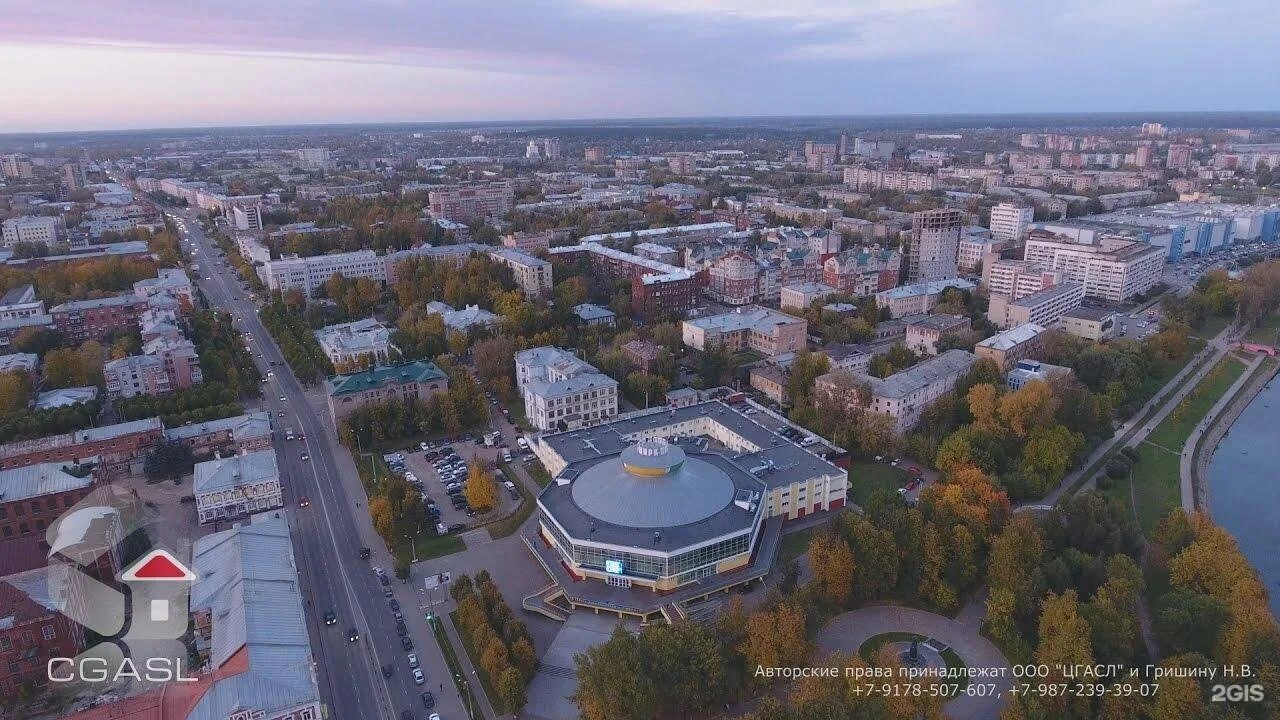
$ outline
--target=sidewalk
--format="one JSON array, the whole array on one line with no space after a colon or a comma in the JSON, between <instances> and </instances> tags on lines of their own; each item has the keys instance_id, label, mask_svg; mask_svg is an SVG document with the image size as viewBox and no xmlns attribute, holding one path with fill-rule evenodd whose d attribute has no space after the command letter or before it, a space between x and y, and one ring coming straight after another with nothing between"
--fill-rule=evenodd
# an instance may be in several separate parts
<instances>
[{"instance_id":1,"label":"sidewalk","mask_svg":"<svg viewBox=\"0 0 1280 720\"><path fill-rule=\"evenodd\" d=\"M1204 506L1204 498L1197 496L1198 477L1205 468L1216 445L1235 420L1235 416L1228 418L1223 427L1218 427L1218 419L1230 410L1237 400L1244 400L1238 411L1242 411L1271 378L1254 375L1269 356L1258 353L1240 377L1205 415L1202 421L1187 438L1180 456L1180 480L1183 509L1191 513L1199 505ZM1207 434L1208 457L1200 452L1200 444Z\"/></svg>"},{"instance_id":2,"label":"sidewalk","mask_svg":"<svg viewBox=\"0 0 1280 720\"><path fill-rule=\"evenodd\" d=\"M465 680L471 689L473 697L477 698L480 713L472 713L488 720L512 717L497 714L493 707L475 669L455 628L449 614L446 612L439 615L441 626L453 648L465 675Z\"/></svg>"}]
</instances>

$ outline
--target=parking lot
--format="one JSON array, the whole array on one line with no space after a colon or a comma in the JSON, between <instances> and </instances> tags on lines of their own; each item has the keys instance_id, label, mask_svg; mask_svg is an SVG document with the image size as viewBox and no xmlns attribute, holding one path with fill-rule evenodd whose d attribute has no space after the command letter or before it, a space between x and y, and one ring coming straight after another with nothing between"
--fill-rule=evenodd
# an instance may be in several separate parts
<instances>
[{"instance_id":1,"label":"parking lot","mask_svg":"<svg viewBox=\"0 0 1280 720\"><path fill-rule=\"evenodd\" d=\"M486 446L481 442L463 440L458 442L429 446L426 451L419 447L390 454L385 458L394 471L405 473L406 478L422 492L432 521L445 526L451 532L462 532L478 524L505 516L515 511L520 499L520 494L506 486L512 480L504 476L499 466L505 448L498 445ZM479 515L466 504L464 492L468 470L472 461L477 459L492 473L498 488L498 506L487 514ZM402 466L396 463L396 456L402 458Z\"/></svg>"}]
</instances>

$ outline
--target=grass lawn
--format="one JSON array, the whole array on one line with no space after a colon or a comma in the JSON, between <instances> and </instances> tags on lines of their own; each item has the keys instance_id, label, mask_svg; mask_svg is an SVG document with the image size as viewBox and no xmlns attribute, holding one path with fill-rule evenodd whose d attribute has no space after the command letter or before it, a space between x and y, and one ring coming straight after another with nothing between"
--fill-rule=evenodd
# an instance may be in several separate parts
<instances>
[{"instance_id":1,"label":"grass lawn","mask_svg":"<svg viewBox=\"0 0 1280 720\"><path fill-rule=\"evenodd\" d=\"M551 478L541 462L534 460L525 465L526 471L539 487L545 488L550 484Z\"/></svg>"},{"instance_id":2,"label":"grass lawn","mask_svg":"<svg viewBox=\"0 0 1280 720\"><path fill-rule=\"evenodd\" d=\"M1280 345L1280 313L1276 313L1271 315L1258 325L1247 333L1245 337L1245 341L1271 345Z\"/></svg>"},{"instance_id":3,"label":"grass lawn","mask_svg":"<svg viewBox=\"0 0 1280 720\"><path fill-rule=\"evenodd\" d=\"M784 534L781 540L776 564L780 566L804 554L807 550L809 542L813 534L819 527L815 526L794 532Z\"/></svg>"},{"instance_id":4,"label":"grass lawn","mask_svg":"<svg viewBox=\"0 0 1280 720\"><path fill-rule=\"evenodd\" d=\"M431 627L437 643L441 650L455 685L464 699L464 704L468 709L469 717L473 720L480 714L477 701L469 685L462 682L465 678L462 667L452 644L441 626L441 621L437 620L429 623ZM457 630L456 612L449 614ZM476 665L478 675L484 671ZM473 656L472 663L476 664Z\"/></svg>"},{"instance_id":5,"label":"grass lawn","mask_svg":"<svg viewBox=\"0 0 1280 720\"><path fill-rule=\"evenodd\" d=\"M465 543L456 535L451 534L441 536L429 535L428 532L424 532L416 538L416 556L419 561L451 554L465 550ZM404 548L408 548L407 541ZM412 552L409 557L413 557Z\"/></svg>"},{"instance_id":6,"label":"grass lawn","mask_svg":"<svg viewBox=\"0 0 1280 720\"><path fill-rule=\"evenodd\" d=\"M1149 534L1167 513L1181 505L1180 456L1187 438L1208 411L1225 393L1244 371L1245 365L1233 356L1229 355L1221 360L1138 447L1139 461L1133 468L1131 491L1129 483L1119 481L1106 493L1129 504L1132 491L1132 503L1141 529Z\"/></svg>"},{"instance_id":7,"label":"grass lawn","mask_svg":"<svg viewBox=\"0 0 1280 720\"><path fill-rule=\"evenodd\" d=\"M488 525L488 530L492 538L496 540L513 534L533 512L535 505L533 498L521 482L517 481L515 473L508 463L499 463L505 477L512 481L520 495L520 506L514 513L502 519ZM506 488L500 488L498 492L506 492Z\"/></svg>"},{"instance_id":8,"label":"grass lawn","mask_svg":"<svg viewBox=\"0 0 1280 720\"><path fill-rule=\"evenodd\" d=\"M1225 316L1209 315L1200 326L1192 331L1192 335L1204 339L1210 339L1214 337L1233 322L1234 318Z\"/></svg>"},{"instance_id":9,"label":"grass lawn","mask_svg":"<svg viewBox=\"0 0 1280 720\"><path fill-rule=\"evenodd\" d=\"M894 491L906 484L912 478L907 471L884 462L864 461L852 460L849 472L850 486L850 501L861 507L876 490L883 489Z\"/></svg>"}]
</instances>

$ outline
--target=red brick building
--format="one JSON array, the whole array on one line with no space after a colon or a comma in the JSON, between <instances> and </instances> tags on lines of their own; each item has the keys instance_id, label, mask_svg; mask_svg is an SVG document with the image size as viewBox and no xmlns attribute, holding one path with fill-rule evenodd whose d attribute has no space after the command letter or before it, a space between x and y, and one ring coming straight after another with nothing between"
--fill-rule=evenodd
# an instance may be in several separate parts
<instances>
[{"instance_id":1,"label":"red brick building","mask_svg":"<svg viewBox=\"0 0 1280 720\"><path fill-rule=\"evenodd\" d=\"M100 474L110 477L127 471L129 464L139 459L164 438L164 428L158 417L145 419L0 445L0 471L43 463L79 463L97 461Z\"/></svg>"},{"instance_id":2,"label":"red brick building","mask_svg":"<svg viewBox=\"0 0 1280 720\"><path fill-rule=\"evenodd\" d=\"M92 339L103 339L114 330L136 327L141 314L147 307L147 299L130 294L115 297L69 302L53 307L50 311L55 327L68 342L79 343Z\"/></svg>"},{"instance_id":3,"label":"red brick building","mask_svg":"<svg viewBox=\"0 0 1280 720\"><path fill-rule=\"evenodd\" d=\"M38 568L0 578L0 696L12 696L23 683L42 685L47 681L46 666L50 657L75 657L84 647L83 629L58 612L48 585L48 568Z\"/></svg>"},{"instance_id":4,"label":"red brick building","mask_svg":"<svg viewBox=\"0 0 1280 720\"><path fill-rule=\"evenodd\" d=\"M53 521L89 494L93 488L92 477L79 478L65 472L59 464L35 464L14 469L0 471L0 541L32 536L43 537L46 529ZM5 564L0 562L0 569L5 569Z\"/></svg>"}]
</instances>

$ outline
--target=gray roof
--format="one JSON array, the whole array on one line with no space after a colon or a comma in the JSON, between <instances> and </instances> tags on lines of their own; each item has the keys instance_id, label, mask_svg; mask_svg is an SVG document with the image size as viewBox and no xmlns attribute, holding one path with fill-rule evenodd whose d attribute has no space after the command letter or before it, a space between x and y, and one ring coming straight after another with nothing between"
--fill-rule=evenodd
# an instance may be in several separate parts
<instances>
[{"instance_id":1,"label":"gray roof","mask_svg":"<svg viewBox=\"0 0 1280 720\"><path fill-rule=\"evenodd\" d=\"M39 356L33 353L11 353L13 354L0 355L0 372L9 372L19 370L24 370L28 371L33 370L38 366L39 360Z\"/></svg>"},{"instance_id":2,"label":"gray roof","mask_svg":"<svg viewBox=\"0 0 1280 720\"><path fill-rule=\"evenodd\" d=\"M61 463L42 463L18 468L0 471L0 501L6 502L64 492L90 486L93 482L92 477L79 478L66 472Z\"/></svg>"},{"instance_id":3,"label":"gray roof","mask_svg":"<svg viewBox=\"0 0 1280 720\"><path fill-rule=\"evenodd\" d=\"M266 481L279 478L275 450L266 450L197 463L194 468L193 492L198 495L226 490L245 485L257 484Z\"/></svg>"},{"instance_id":4,"label":"gray roof","mask_svg":"<svg viewBox=\"0 0 1280 720\"><path fill-rule=\"evenodd\" d=\"M117 438L123 435L151 431L158 431L163 432L164 428L161 421L158 417L154 417L106 426L77 431L74 433L76 442L87 442Z\"/></svg>"},{"instance_id":5,"label":"gray roof","mask_svg":"<svg viewBox=\"0 0 1280 720\"><path fill-rule=\"evenodd\" d=\"M96 308L145 304L146 300L130 293L111 297L67 302L51 308L51 312L67 312L78 311Z\"/></svg>"},{"instance_id":6,"label":"gray roof","mask_svg":"<svg viewBox=\"0 0 1280 720\"><path fill-rule=\"evenodd\" d=\"M934 315L927 315L909 323L909 327L917 327L941 331L945 331L963 325L969 325L970 319L964 316L943 314L938 314Z\"/></svg>"},{"instance_id":7,"label":"gray roof","mask_svg":"<svg viewBox=\"0 0 1280 720\"><path fill-rule=\"evenodd\" d=\"M262 411L237 416L176 427L165 431L166 437L171 440L183 440L217 432L230 431L234 439L238 441L271 434L271 426L269 413Z\"/></svg>"},{"instance_id":8,"label":"gray roof","mask_svg":"<svg viewBox=\"0 0 1280 720\"><path fill-rule=\"evenodd\" d=\"M583 303L574 307L573 311L577 316L585 321L606 318L611 318L616 315L610 310L601 306L589 303Z\"/></svg>"},{"instance_id":9,"label":"gray roof","mask_svg":"<svg viewBox=\"0 0 1280 720\"><path fill-rule=\"evenodd\" d=\"M248 655L249 670L217 681L204 695L187 720L224 720L235 711L249 706L269 713L315 701L319 696L288 526L279 513L264 513L253 517L253 522L195 540L192 564L198 579L191 590L191 609L210 609L212 617L212 666L219 667L244 647Z\"/></svg>"},{"instance_id":10,"label":"gray roof","mask_svg":"<svg viewBox=\"0 0 1280 720\"><path fill-rule=\"evenodd\" d=\"M1051 299L1063 296L1076 295L1083 299L1084 293L1084 285L1077 283L1065 282L1054 285L1011 302L1009 305L1023 307L1032 307Z\"/></svg>"},{"instance_id":11,"label":"gray roof","mask_svg":"<svg viewBox=\"0 0 1280 720\"><path fill-rule=\"evenodd\" d=\"M1085 305L1081 305L1064 313L1063 317L1067 317L1095 321L1099 321L1120 313L1120 309L1114 306Z\"/></svg>"},{"instance_id":12,"label":"gray roof","mask_svg":"<svg viewBox=\"0 0 1280 720\"><path fill-rule=\"evenodd\" d=\"M93 401L98 395L98 388L93 386L57 389L39 393L35 401L35 408L40 409L46 409L64 407Z\"/></svg>"},{"instance_id":13,"label":"gray roof","mask_svg":"<svg viewBox=\"0 0 1280 720\"><path fill-rule=\"evenodd\" d=\"M904 398L941 379L965 372L977 360L973 354L964 350L952 349L912 367L883 379L867 375L854 375L857 379L868 384L874 396L899 399Z\"/></svg>"},{"instance_id":14,"label":"gray roof","mask_svg":"<svg viewBox=\"0 0 1280 720\"><path fill-rule=\"evenodd\" d=\"M979 342L976 346L989 348L1002 351L1011 349L1033 339L1047 330L1043 327L1034 323L1026 323L1005 331Z\"/></svg>"}]
</instances>

